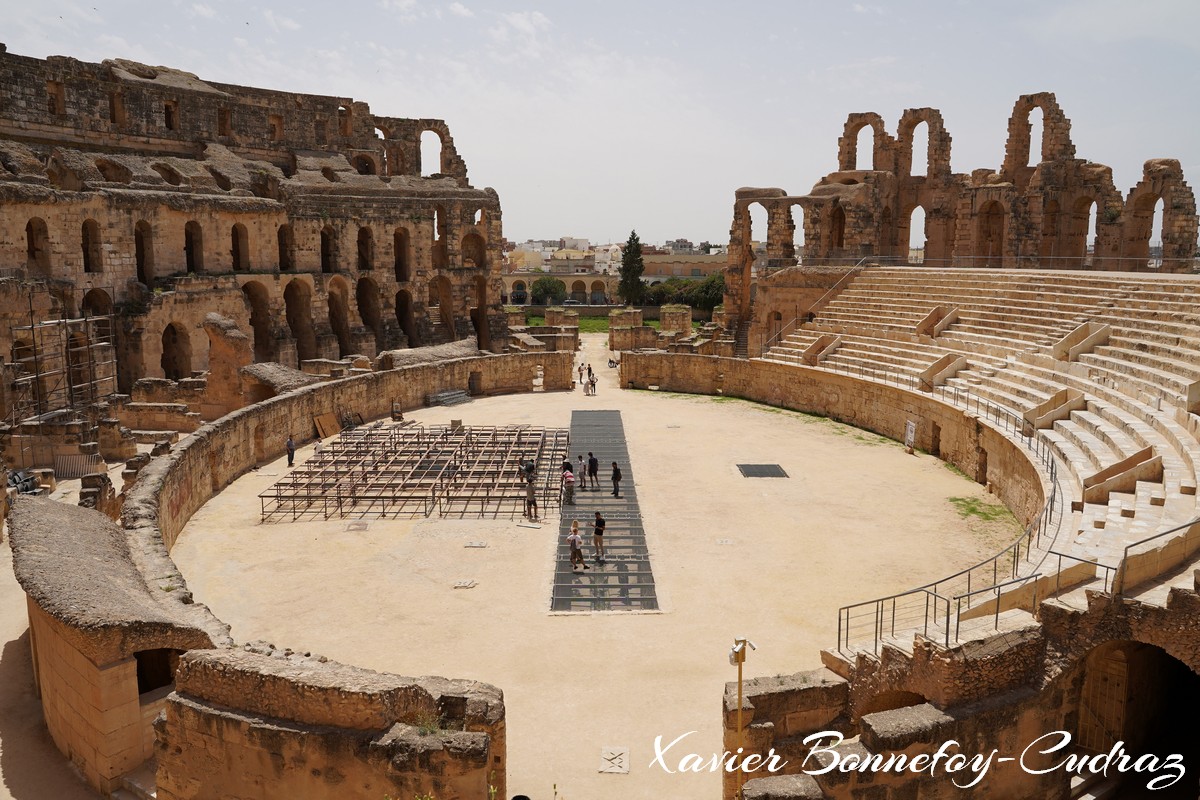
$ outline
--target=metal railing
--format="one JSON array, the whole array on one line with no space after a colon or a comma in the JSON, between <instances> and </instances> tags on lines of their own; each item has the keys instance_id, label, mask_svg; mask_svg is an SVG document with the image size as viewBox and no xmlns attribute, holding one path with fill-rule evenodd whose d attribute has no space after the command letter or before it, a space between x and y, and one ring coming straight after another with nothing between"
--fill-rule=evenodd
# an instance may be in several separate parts
<instances>
[{"instance_id":1,"label":"metal railing","mask_svg":"<svg viewBox=\"0 0 1200 800\"><path fill-rule=\"evenodd\" d=\"M1113 576L1117 573L1118 568L1096 561L1060 552L1052 549L1048 554L1057 558L1057 566L1055 574L1055 588L1052 593L1048 593L1047 597L1055 597L1062 593L1061 581L1063 570L1063 563L1064 559L1078 563L1092 564L1095 569L1097 578L1103 570L1103 584L1105 593L1109 592Z\"/></svg>"},{"instance_id":2,"label":"metal railing","mask_svg":"<svg viewBox=\"0 0 1200 800\"><path fill-rule=\"evenodd\" d=\"M1120 597L1126 589L1127 568L1129 563L1131 550L1146 544L1163 538L1187 528L1187 532L1181 537L1183 545L1180 563L1193 556L1200 547L1200 516L1190 521L1129 544L1124 549L1120 565L1116 572L1116 576L1113 583L1113 594Z\"/></svg>"},{"instance_id":3,"label":"metal railing","mask_svg":"<svg viewBox=\"0 0 1200 800\"><path fill-rule=\"evenodd\" d=\"M863 256L859 253L834 252L819 261L821 265L864 265L1001 270L1024 269L1061 270L1103 272L1175 273L1200 271L1200 260L1190 257L1166 257L1156 255L1144 258L1133 257L1099 256L1089 253L1082 256L1046 256L1023 254L1012 256L991 255L969 256L953 256L944 258L916 257L909 255L877 255ZM819 260L806 261L800 259L798 265L813 265ZM783 268L774 268L771 272L778 272Z\"/></svg>"},{"instance_id":4,"label":"metal railing","mask_svg":"<svg viewBox=\"0 0 1200 800\"><path fill-rule=\"evenodd\" d=\"M991 594L992 598L986 602L995 602L992 629L999 629L1000 600L1004 590L1041 578L1041 573L1035 573L1030 575L1013 579L957 595L953 598L956 604L955 625L955 642L960 638L960 628L962 620L963 601L966 600L968 609L972 606L971 597L982 594ZM1037 598L1037 587L1035 582L1033 599L1032 603L1036 606Z\"/></svg>"}]
</instances>

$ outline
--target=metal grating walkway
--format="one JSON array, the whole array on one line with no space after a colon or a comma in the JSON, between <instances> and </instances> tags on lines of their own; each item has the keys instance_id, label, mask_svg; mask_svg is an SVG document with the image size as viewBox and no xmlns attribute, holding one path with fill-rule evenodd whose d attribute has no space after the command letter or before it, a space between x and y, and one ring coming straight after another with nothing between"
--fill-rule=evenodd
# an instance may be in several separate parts
<instances>
[{"instance_id":1,"label":"metal grating walkway","mask_svg":"<svg viewBox=\"0 0 1200 800\"><path fill-rule=\"evenodd\" d=\"M637 499L635 474L629 459L620 411L573 411L570 430L571 460L576 463L578 455L594 452L600 463L598 489L576 489L575 506L562 506L551 606L552 611L570 612L658 610L658 602ZM567 537L572 519L578 519L589 570L572 572ZM599 510L607 522L605 538L606 561L602 565L595 561L591 523ZM620 498L612 497L611 464L617 462L623 474Z\"/></svg>"}]
</instances>

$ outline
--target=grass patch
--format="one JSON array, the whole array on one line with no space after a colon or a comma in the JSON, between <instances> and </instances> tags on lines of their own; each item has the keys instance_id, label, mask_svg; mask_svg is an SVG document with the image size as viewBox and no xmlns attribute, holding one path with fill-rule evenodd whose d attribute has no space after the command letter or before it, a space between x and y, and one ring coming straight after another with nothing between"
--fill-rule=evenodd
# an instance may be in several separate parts
<instances>
[{"instance_id":1,"label":"grass patch","mask_svg":"<svg viewBox=\"0 0 1200 800\"><path fill-rule=\"evenodd\" d=\"M1001 504L988 503L979 498L953 497L947 499L953 505L961 517L965 518L974 517L987 522L999 521L1012 516L1010 511Z\"/></svg>"},{"instance_id":2,"label":"grass patch","mask_svg":"<svg viewBox=\"0 0 1200 800\"><path fill-rule=\"evenodd\" d=\"M969 476L949 461L943 461L943 466L954 474L964 479L972 480Z\"/></svg>"},{"instance_id":3,"label":"grass patch","mask_svg":"<svg viewBox=\"0 0 1200 800\"><path fill-rule=\"evenodd\" d=\"M609 321L607 317L580 317L578 321L579 323L579 331L581 334L588 333L607 333L609 330Z\"/></svg>"}]
</instances>

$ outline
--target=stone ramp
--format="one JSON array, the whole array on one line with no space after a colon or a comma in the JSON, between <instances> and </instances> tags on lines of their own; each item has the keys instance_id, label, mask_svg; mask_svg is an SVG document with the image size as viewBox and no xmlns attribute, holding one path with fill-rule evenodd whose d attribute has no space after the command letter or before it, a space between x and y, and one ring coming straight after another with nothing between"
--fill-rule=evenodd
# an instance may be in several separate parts
<instances>
[{"instance_id":1,"label":"stone ramp","mask_svg":"<svg viewBox=\"0 0 1200 800\"><path fill-rule=\"evenodd\" d=\"M600 461L598 489L583 489L583 481L577 483L574 506L562 506L550 610L558 612L626 611L658 611L658 601L639 508L634 470L630 462L620 411L577 411L573 412L570 433L572 462L592 451ZM567 537L571 521L578 519L589 569L572 572ZM596 562L592 539L591 524L598 510L607 522L605 538L606 559L604 564ZM620 499L612 496L611 464L617 462L623 474Z\"/></svg>"}]
</instances>

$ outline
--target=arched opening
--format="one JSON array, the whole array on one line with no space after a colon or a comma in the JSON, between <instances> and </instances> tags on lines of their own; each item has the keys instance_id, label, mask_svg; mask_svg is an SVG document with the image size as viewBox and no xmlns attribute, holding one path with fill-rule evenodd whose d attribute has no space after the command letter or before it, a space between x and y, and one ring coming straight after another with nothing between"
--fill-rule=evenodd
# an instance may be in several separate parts
<instances>
[{"instance_id":1,"label":"arched opening","mask_svg":"<svg viewBox=\"0 0 1200 800\"><path fill-rule=\"evenodd\" d=\"M173 685L180 655L183 651L163 648L159 649L142 651L135 653L136 672L138 692L141 695Z\"/></svg>"},{"instance_id":2,"label":"arched opening","mask_svg":"<svg viewBox=\"0 0 1200 800\"><path fill-rule=\"evenodd\" d=\"M345 105L340 105L338 109L338 118L339 134L344 137L348 137L352 135L353 129L352 113L350 107Z\"/></svg>"},{"instance_id":3,"label":"arched opening","mask_svg":"<svg viewBox=\"0 0 1200 800\"><path fill-rule=\"evenodd\" d=\"M40 218L31 218L25 226L27 259L26 267L32 277L50 277L50 249L47 224Z\"/></svg>"},{"instance_id":4,"label":"arched opening","mask_svg":"<svg viewBox=\"0 0 1200 800\"><path fill-rule=\"evenodd\" d=\"M1165 206L1164 199L1159 197L1155 203L1151 220L1148 259L1148 266L1156 269L1162 267L1163 261L1165 233L1165 220L1164 216Z\"/></svg>"},{"instance_id":5,"label":"arched opening","mask_svg":"<svg viewBox=\"0 0 1200 800\"><path fill-rule=\"evenodd\" d=\"M365 327L371 331L375 338L377 350L381 350L383 346L383 330L381 322L381 300L378 286L369 278L361 278L358 282L356 289L356 302L359 315Z\"/></svg>"},{"instance_id":6,"label":"arched opening","mask_svg":"<svg viewBox=\"0 0 1200 800\"><path fill-rule=\"evenodd\" d=\"M1029 152L1027 156L1026 165L1037 166L1043 159L1044 137L1044 111L1036 106L1030 110L1028 117L1029 133Z\"/></svg>"},{"instance_id":7,"label":"arched opening","mask_svg":"<svg viewBox=\"0 0 1200 800\"><path fill-rule=\"evenodd\" d=\"M192 354L190 338L186 329L178 323L171 323L164 330L162 336L162 353L160 365L164 375L167 379L177 381L192 377Z\"/></svg>"},{"instance_id":8,"label":"arched opening","mask_svg":"<svg viewBox=\"0 0 1200 800\"><path fill-rule=\"evenodd\" d=\"M410 280L410 239L409 232L404 228L399 228L394 233L393 241L394 255L394 265L396 281L402 283Z\"/></svg>"},{"instance_id":9,"label":"arched opening","mask_svg":"<svg viewBox=\"0 0 1200 800\"><path fill-rule=\"evenodd\" d=\"M1166 755L1179 753L1185 766L1195 766L1200 760L1200 731L1194 724L1195 697L1200 697L1200 676L1160 647L1133 641L1114 641L1098 646L1084 658L1073 744L1088 754L1109 752L1121 741L1126 753ZM1154 796L1190 798L1196 795L1195 778L1184 777L1173 786L1152 792ZM1112 797L1126 797L1125 789L1146 792L1148 774L1128 773Z\"/></svg>"},{"instance_id":10,"label":"arched opening","mask_svg":"<svg viewBox=\"0 0 1200 800\"><path fill-rule=\"evenodd\" d=\"M482 350L490 350L490 332L487 311L488 307L487 286L487 279L481 275L475 278L472 288L472 293L470 314L476 333L478 347Z\"/></svg>"},{"instance_id":11,"label":"arched opening","mask_svg":"<svg viewBox=\"0 0 1200 800\"><path fill-rule=\"evenodd\" d=\"M585 303L587 299L586 283L582 280L576 280L571 283L570 299L581 303Z\"/></svg>"},{"instance_id":12,"label":"arched opening","mask_svg":"<svg viewBox=\"0 0 1200 800\"><path fill-rule=\"evenodd\" d=\"M380 140L382 157L382 168L379 172L384 175L393 175L392 169L393 165L389 147L386 143L390 133L377 126L374 129L375 137Z\"/></svg>"},{"instance_id":13,"label":"arched opening","mask_svg":"<svg viewBox=\"0 0 1200 800\"><path fill-rule=\"evenodd\" d=\"M445 207L438 205L434 208L432 238L432 264L434 269L447 269L448 261L447 234L448 222Z\"/></svg>"},{"instance_id":14,"label":"arched opening","mask_svg":"<svg viewBox=\"0 0 1200 800\"><path fill-rule=\"evenodd\" d=\"M429 286L430 297L429 306L430 321L434 328L438 341L454 341L456 337L452 288L448 279L443 276L438 276Z\"/></svg>"},{"instance_id":15,"label":"arched opening","mask_svg":"<svg viewBox=\"0 0 1200 800\"><path fill-rule=\"evenodd\" d=\"M1065 266L1085 266L1091 263L1092 252L1094 248L1097 208L1096 199L1089 197L1080 197L1072 204L1066 243L1064 249L1064 256L1069 260Z\"/></svg>"},{"instance_id":16,"label":"arched opening","mask_svg":"<svg viewBox=\"0 0 1200 800\"><path fill-rule=\"evenodd\" d=\"M25 339L18 339L13 342L12 349L12 362L20 367L23 372L28 373L34 373L33 361L35 354L35 350L32 341Z\"/></svg>"},{"instance_id":17,"label":"arched opening","mask_svg":"<svg viewBox=\"0 0 1200 800\"><path fill-rule=\"evenodd\" d=\"M437 132L426 130L421 133L420 141L421 171L422 176L429 176L442 173L442 150L443 146L441 138Z\"/></svg>"},{"instance_id":18,"label":"arched opening","mask_svg":"<svg viewBox=\"0 0 1200 800\"><path fill-rule=\"evenodd\" d=\"M399 327L405 336L409 347L416 347L420 346L415 323L411 293L407 290L402 289L395 295L395 311Z\"/></svg>"},{"instance_id":19,"label":"arched opening","mask_svg":"<svg viewBox=\"0 0 1200 800\"><path fill-rule=\"evenodd\" d=\"M372 228L364 227L360 227L357 236L357 267L359 271L369 271L373 269L374 265L374 245Z\"/></svg>"},{"instance_id":20,"label":"arched opening","mask_svg":"<svg viewBox=\"0 0 1200 800\"><path fill-rule=\"evenodd\" d=\"M338 258L336 237L332 226L325 226L321 232L320 252L321 266L322 273L332 273L336 271Z\"/></svg>"},{"instance_id":21,"label":"arched opening","mask_svg":"<svg viewBox=\"0 0 1200 800\"><path fill-rule=\"evenodd\" d=\"M81 240L84 273L97 273L102 272L102 254L100 226L95 219L86 219L82 225Z\"/></svg>"},{"instance_id":22,"label":"arched opening","mask_svg":"<svg viewBox=\"0 0 1200 800\"><path fill-rule=\"evenodd\" d=\"M169 185L178 186L182 184L183 178L182 174L172 167L165 164L155 164L150 167L154 171Z\"/></svg>"},{"instance_id":23,"label":"arched opening","mask_svg":"<svg viewBox=\"0 0 1200 800\"><path fill-rule=\"evenodd\" d=\"M90 383L89 369L90 363L88 341L84 333L76 330L70 334L68 338L66 352L69 382L69 392L72 402L85 402L91 399L92 393Z\"/></svg>"},{"instance_id":24,"label":"arched opening","mask_svg":"<svg viewBox=\"0 0 1200 800\"><path fill-rule=\"evenodd\" d=\"M106 182L129 184L132 180L132 171L127 167L107 159L97 159L95 165Z\"/></svg>"},{"instance_id":25,"label":"arched opening","mask_svg":"<svg viewBox=\"0 0 1200 800\"><path fill-rule=\"evenodd\" d=\"M768 322L768 341L776 341L782 332L783 326L782 312L775 311L770 314Z\"/></svg>"},{"instance_id":26,"label":"arched opening","mask_svg":"<svg viewBox=\"0 0 1200 800\"><path fill-rule=\"evenodd\" d=\"M978 222L977 251L978 265L985 267L997 267L1002 266L1005 232L1005 209L998 201L989 201L979 213Z\"/></svg>"},{"instance_id":27,"label":"arched opening","mask_svg":"<svg viewBox=\"0 0 1200 800\"><path fill-rule=\"evenodd\" d=\"M745 244L751 254L749 274L744 275L744 279L748 282L755 271L755 267L765 258L769 223L769 216L765 207L760 203L755 202L748 205L746 212Z\"/></svg>"},{"instance_id":28,"label":"arched opening","mask_svg":"<svg viewBox=\"0 0 1200 800\"><path fill-rule=\"evenodd\" d=\"M136 272L138 281L149 288L154 280L154 259L153 232L149 223L144 220L140 220L135 224L134 235Z\"/></svg>"},{"instance_id":29,"label":"arched opening","mask_svg":"<svg viewBox=\"0 0 1200 800\"><path fill-rule=\"evenodd\" d=\"M798 205L793 205L787 210L793 223L793 253L797 265L802 264L805 252L805 248L806 240L804 226L804 210L802 206Z\"/></svg>"},{"instance_id":30,"label":"arched opening","mask_svg":"<svg viewBox=\"0 0 1200 800\"><path fill-rule=\"evenodd\" d=\"M512 286L512 292L510 296L511 302L515 304L525 304L529 299L527 285L522 281L515 281Z\"/></svg>"},{"instance_id":31,"label":"arched opening","mask_svg":"<svg viewBox=\"0 0 1200 800\"><path fill-rule=\"evenodd\" d=\"M254 361L265 362L275 360L274 339L271 332L271 320L269 308L269 297L266 287L256 281L249 281L241 287L244 299L250 311L249 321L253 332L254 346Z\"/></svg>"},{"instance_id":32,"label":"arched opening","mask_svg":"<svg viewBox=\"0 0 1200 800\"><path fill-rule=\"evenodd\" d=\"M291 224L284 224L279 226L277 233L277 246L278 268L281 272L293 271L294 267L294 233Z\"/></svg>"},{"instance_id":33,"label":"arched opening","mask_svg":"<svg viewBox=\"0 0 1200 800\"><path fill-rule=\"evenodd\" d=\"M927 217L925 209L920 205L916 205L910 213L908 223L907 258L908 263L924 263L925 253L927 241Z\"/></svg>"},{"instance_id":34,"label":"arched opening","mask_svg":"<svg viewBox=\"0 0 1200 800\"><path fill-rule=\"evenodd\" d=\"M99 289L92 289L85 294L81 303L81 308L85 317L109 317L113 312L113 301L106 291ZM95 320L93 328L96 343L113 343L111 320L107 319Z\"/></svg>"},{"instance_id":35,"label":"arched opening","mask_svg":"<svg viewBox=\"0 0 1200 800\"><path fill-rule=\"evenodd\" d=\"M841 206L839 205L833 208L830 215L830 245L833 250L841 250L845 245L845 226L846 222L845 213Z\"/></svg>"},{"instance_id":36,"label":"arched opening","mask_svg":"<svg viewBox=\"0 0 1200 800\"><path fill-rule=\"evenodd\" d=\"M1042 231L1039 254L1042 265L1047 268L1055 268L1059 253L1059 243L1061 232L1061 211L1059 202L1052 198L1044 201L1042 215Z\"/></svg>"},{"instance_id":37,"label":"arched opening","mask_svg":"<svg viewBox=\"0 0 1200 800\"><path fill-rule=\"evenodd\" d=\"M358 155L353 158L352 164L359 175L375 175L377 172L374 160L368 156L364 155Z\"/></svg>"},{"instance_id":38,"label":"arched opening","mask_svg":"<svg viewBox=\"0 0 1200 800\"><path fill-rule=\"evenodd\" d=\"M485 227L487 222L486 212L482 209L478 209L473 216L473 224L477 227Z\"/></svg>"},{"instance_id":39,"label":"arched opening","mask_svg":"<svg viewBox=\"0 0 1200 800\"><path fill-rule=\"evenodd\" d=\"M348 299L348 288L342 277L338 276L330 280L328 288L328 318L330 326L338 341L340 359L352 353L352 347L350 335Z\"/></svg>"},{"instance_id":40,"label":"arched opening","mask_svg":"<svg viewBox=\"0 0 1200 800\"><path fill-rule=\"evenodd\" d=\"M875 169L874 157L875 129L870 125L863 125L856 133L856 149L855 170Z\"/></svg>"},{"instance_id":41,"label":"arched opening","mask_svg":"<svg viewBox=\"0 0 1200 800\"><path fill-rule=\"evenodd\" d=\"M317 357L316 339L311 314L311 288L301 280L293 279L284 290L285 313L290 331L296 343L297 356L299 361L311 360Z\"/></svg>"},{"instance_id":42,"label":"arched opening","mask_svg":"<svg viewBox=\"0 0 1200 800\"><path fill-rule=\"evenodd\" d=\"M235 273L250 270L250 262L248 233L245 225L238 223L231 228L231 255L232 267Z\"/></svg>"},{"instance_id":43,"label":"arched opening","mask_svg":"<svg viewBox=\"0 0 1200 800\"><path fill-rule=\"evenodd\" d=\"M929 172L929 151L930 135L928 122L922 120L914 126L910 135L911 152L910 176L926 176Z\"/></svg>"},{"instance_id":44,"label":"arched opening","mask_svg":"<svg viewBox=\"0 0 1200 800\"><path fill-rule=\"evenodd\" d=\"M592 281L589 301L593 305L604 305L606 302L606 292L604 282L600 280Z\"/></svg>"},{"instance_id":45,"label":"arched opening","mask_svg":"<svg viewBox=\"0 0 1200 800\"><path fill-rule=\"evenodd\" d=\"M857 709L859 718L865 715L923 704L928 702L927 698L917 693L900 690L882 691L870 698Z\"/></svg>"},{"instance_id":46,"label":"arched opening","mask_svg":"<svg viewBox=\"0 0 1200 800\"><path fill-rule=\"evenodd\" d=\"M203 233L200 224L195 221L189 221L185 226L185 241L184 245L185 257L185 265L187 273L196 273L203 269Z\"/></svg>"},{"instance_id":47,"label":"arched opening","mask_svg":"<svg viewBox=\"0 0 1200 800\"><path fill-rule=\"evenodd\" d=\"M463 238L461 246L461 255L464 268L486 268L486 246L482 236L474 232L470 232Z\"/></svg>"}]
</instances>

